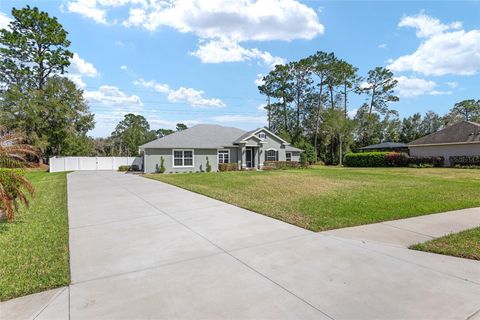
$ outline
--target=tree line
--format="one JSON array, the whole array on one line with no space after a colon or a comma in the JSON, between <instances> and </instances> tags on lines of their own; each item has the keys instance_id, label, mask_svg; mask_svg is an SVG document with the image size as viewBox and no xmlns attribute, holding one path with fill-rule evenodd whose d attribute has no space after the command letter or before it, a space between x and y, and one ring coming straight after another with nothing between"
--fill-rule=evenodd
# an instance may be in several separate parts
<instances>
[{"instance_id":1,"label":"tree line","mask_svg":"<svg viewBox=\"0 0 480 320\"><path fill-rule=\"evenodd\" d=\"M174 130L166 129L151 130L147 120L141 115L127 114L119 123L110 137L94 139L88 136L88 132L95 127L94 115L90 110L81 90L69 79L65 76L74 54L69 49L71 43L68 39L68 33L55 17L51 17L45 12L27 5L24 9L12 9L13 20L6 29L0 29L0 124L6 131L22 133L28 143L40 149L45 159L55 155L72 156L78 155L87 156L130 156L138 154L138 146L159 137L174 132ZM179 123L176 130L186 129L186 125Z\"/></svg>"},{"instance_id":2,"label":"tree line","mask_svg":"<svg viewBox=\"0 0 480 320\"><path fill-rule=\"evenodd\" d=\"M267 127L274 132L298 147L304 149L311 162L320 160L330 164L341 163L344 152L357 148L386 141L408 142L436 131L445 126L461 120L480 121L480 100L465 100L458 103L445 115L441 116L430 110L423 116L418 113L400 120L399 114L391 105L400 99L394 92L398 82L389 68L377 67L371 70L364 76L360 76L356 67L333 54L320 51L308 57L277 66L262 78L262 84L258 86L259 92L266 97ZM351 107L351 95L361 95L364 99L363 105Z\"/></svg>"},{"instance_id":3,"label":"tree line","mask_svg":"<svg viewBox=\"0 0 480 320\"><path fill-rule=\"evenodd\" d=\"M397 82L392 72L384 67L373 68L364 76L360 76L356 67L332 53L318 52L308 57L282 65L278 65L264 77L258 92L265 95L268 118L267 127L295 145L303 149L311 161L321 160L330 164L340 163L346 151L383 141L399 141L408 142L459 120L480 121L480 100L465 100L458 103L445 115L439 115L432 111L400 119L397 111L390 106L399 100L395 92ZM18 132L25 137L26 142L40 149L45 159L55 155L64 156L133 156L138 154L138 146L149 141L187 128L185 124L179 123L175 130L165 129L152 130L147 120L142 115L126 114L108 138L92 138L87 135L95 126L94 116L81 90L66 76L73 54L69 49L70 45L67 32L55 17L28 5L21 9L12 9L13 20L9 24L8 28L0 30L0 126L9 132ZM351 95L361 95L365 102L359 106L352 106Z\"/></svg>"}]
</instances>

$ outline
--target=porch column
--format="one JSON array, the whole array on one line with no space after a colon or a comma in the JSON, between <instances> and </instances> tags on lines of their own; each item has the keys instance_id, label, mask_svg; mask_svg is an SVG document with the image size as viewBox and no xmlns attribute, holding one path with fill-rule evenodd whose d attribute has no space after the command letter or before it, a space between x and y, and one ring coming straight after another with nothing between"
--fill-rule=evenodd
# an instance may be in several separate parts
<instances>
[{"instance_id":1,"label":"porch column","mask_svg":"<svg viewBox=\"0 0 480 320\"><path fill-rule=\"evenodd\" d=\"M265 152L264 147L266 143L266 141L261 141L259 144L258 164L260 169L263 169L265 158Z\"/></svg>"},{"instance_id":2,"label":"porch column","mask_svg":"<svg viewBox=\"0 0 480 320\"><path fill-rule=\"evenodd\" d=\"M239 151L240 149L239 166L240 168L245 169L246 167L246 144L240 144L240 146Z\"/></svg>"},{"instance_id":3,"label":"porch column","mask_svg":"<svg viewBox=\"0 0 480 320\"><path fill-rule=\"evenodd\" d=\"M255 164L255 168L259 168L259 147L255 147L254 149L253 147L254 153L254 158Z\"/></svg>"}]
</instances>

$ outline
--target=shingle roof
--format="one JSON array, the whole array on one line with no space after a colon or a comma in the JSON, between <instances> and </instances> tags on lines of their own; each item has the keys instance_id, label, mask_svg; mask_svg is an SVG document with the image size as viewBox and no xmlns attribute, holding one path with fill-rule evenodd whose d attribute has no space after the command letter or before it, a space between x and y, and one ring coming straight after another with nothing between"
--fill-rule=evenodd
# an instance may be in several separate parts
<instances>
[{"instance_id":1,"label":"shingle roof","mask_svg":"<svg viewBox=\"0 0 480 320\"><path fill-rule=\"evenodd\" d=\"M413 141L407 145L412 146L430 144L459 143L480 142L480 124L472 122L466 121L462 121L431 134Z\"/></svg>"},{"instance_id":2,"label":"shingle roof","mask_svg":"<svg viewBox=\"0 0 480 320\"><path fill-rule=\"evenodd\" d=\"M234 141L232 142L236 144L240 142L244 139L248 137L254 133L254 132L258 130L259 129L254 129L256 130L253 130L246 132L242 135L239 137Z\"/></svg>"},{"instance_id":3,"label":"shingle roof","mask_svg":"<svg viewBox=\"0 0 480 320\"><path fill-rule=\"evenodd\" d=\"M407 148L408 146L407 144L401 143L389 142L386 142L378 144L370 145L359 149L361 150L380 149L386 149L403 148Z\"/></svg>"},{"instance_id":4,"label":"shingle roof","mask_svg":"<svg viewBox=\"0 0 480 320\"><path fill-rule=\"evenodd\" d=\"M233 146L233 142L239 137L245 134L245 131L234 127L226 127L218 125L200 124L185 130L176 132L166 136L147 143L139 147L142 149L147 148L218 148L222 147Z\"/></svg>"}]
</instances>

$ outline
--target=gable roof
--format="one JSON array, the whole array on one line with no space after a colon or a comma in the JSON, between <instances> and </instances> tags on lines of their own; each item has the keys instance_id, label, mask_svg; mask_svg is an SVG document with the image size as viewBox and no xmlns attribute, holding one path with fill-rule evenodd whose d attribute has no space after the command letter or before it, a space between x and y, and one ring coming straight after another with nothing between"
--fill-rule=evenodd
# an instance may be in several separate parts
<instances>
[{"instance_id":1,"label":"gable roof","mask_svg":"<svg viewBox=\"0 0 480 320\"><path fill-rule=\"evenodd\" d=\"M217 148L233 146L232 142L236 140L240 136L244 135L246 131L232 127L226 127L218 125L200 124L185 130L179 131L147 143L141 146L140 149L151 148Z\"/></svg>"},{"instance_id":2,"label":"gable roof","mask_svg":"<svg viewBox=\"0 0 480 320\"><path fill-rule=\"evenodd\" d=\"M389 142L385 142L383 143L371 145L362 148L358 148L361 150L380 149L386 149L403 148L407 148L408 146L408 145L404 143Z\"/></svg>"},{"instance_id":3,"label":"gable roof","mask_svg":"<svg viewBox=\"0 0 480 320\"><path fill-rule=\"evenodd\" d=\"M480 124L472 122L466 121L462 121L431 134L418 139L413 141L408 144L410 146L428 145L443 144L470 143L480 143Z\"/></svg>"},{"instance_id":4,"label":"gable roof","mask_svg":"<svg viewBox=\"0 0 480 320\"><path fill-rule=\"evenodd\" d=\"M241 136L232 143L236 144L241 143L241 142L246 140L253 136L260 131L264 131L268 133L272 136L279 140L286 145L289 145L289 143L285 140L278 136L272 132L265 128L257 128L257 129L250 131L247 132Z\"/></svg>"}]
</instances>

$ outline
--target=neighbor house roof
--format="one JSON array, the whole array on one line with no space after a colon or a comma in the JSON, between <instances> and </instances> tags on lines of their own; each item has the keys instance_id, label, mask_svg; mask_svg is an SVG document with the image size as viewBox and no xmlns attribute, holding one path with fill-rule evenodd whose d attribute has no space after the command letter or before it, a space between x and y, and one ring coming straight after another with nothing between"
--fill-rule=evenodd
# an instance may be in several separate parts
<instances>
[{"instance_id":1,"label":"neighbor house roof","mask_svg":"<svg viewBox=\"0 0 480 320\"><path fill-rule=\"evenodd\" d=\"M431 134L418 139L413 141L408 144L410 146L430 145L445 144L473 143L480 143L480 124L472 122L466 121L462 121Z\"/></svg>"},{"instance_id":2,"label":"neighbor house roof","mask_svg":"<svg viewBox=\"0 0 480 320\"><path fill-rule=\"evenodd\" d=\"M407 148L408 146L408 145L404 143L389 142L385 142L383 143L371 145L361 148L359 148L359 150L363 150L380 149L388 149Z\"/></svg>"},{"instance_id":3,"label":"neighbor house roof","mask_svg":"<svg viewBox=\"0 0 480 320\"><path fill-rule=\"evenodd\" d=\"M217 148L233 146L233 142L240 136L244 135L246 131L232 127L226 127L218 125L200 124L185 130L179 131L161 138L155 140L140 146L140 149L151 148Z\"/></svg>"}]
</instances>

